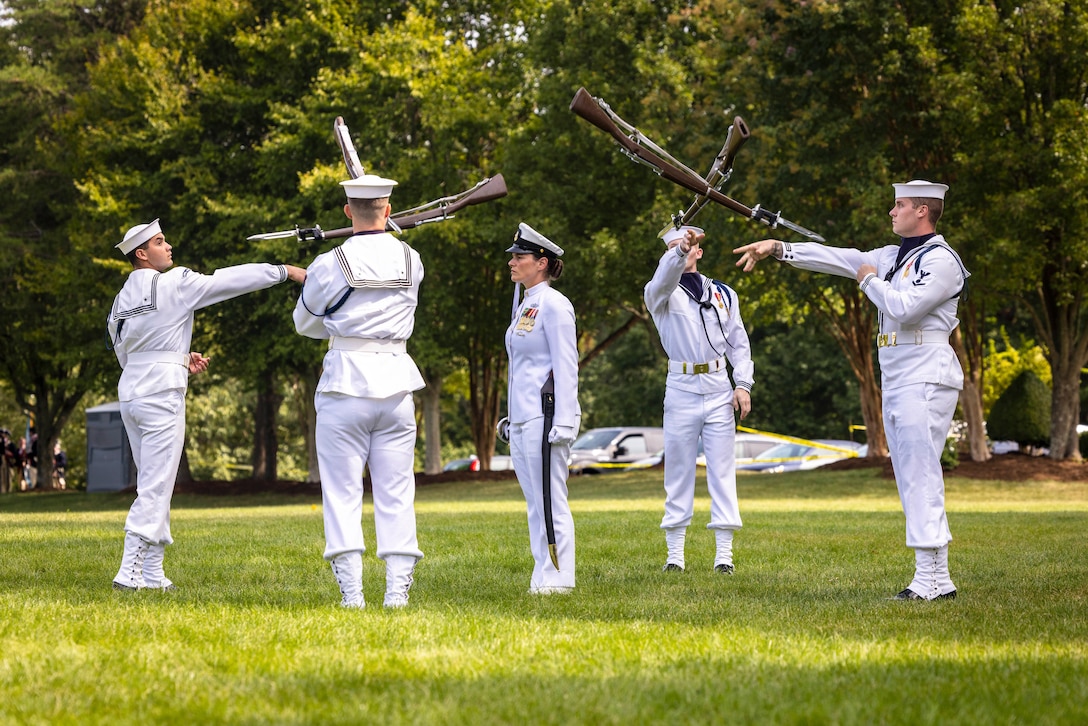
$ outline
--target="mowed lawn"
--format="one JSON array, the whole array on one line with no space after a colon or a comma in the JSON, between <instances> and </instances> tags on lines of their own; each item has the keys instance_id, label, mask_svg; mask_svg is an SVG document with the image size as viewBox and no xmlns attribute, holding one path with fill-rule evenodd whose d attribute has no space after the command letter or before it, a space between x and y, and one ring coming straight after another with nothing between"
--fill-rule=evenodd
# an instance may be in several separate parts
<instances>
[{"instance_id":1,"label":"mowed lawn","mask_svg":"<svg viewBox=\"0 0 1088 726\"><path fill-rule=\"evenodd\" d=\"M529 561L524 504L517 481L423 486L416 505L423 551L408 609L382 610L383 570L373 555L373 522L369 499L364 524L370 551L364 557L366 610L344 611L329 567L323 560L320 499L280 495L236 497L177 496L172 521L176 543L167 550L167 572L180 588L175 593L119 593L109 588L121 553L123 521L132 495L64 493L0 496L0 723L7 724L794 724L1088 724L1088 483L999 483L950 478L951 568L961 597L953 601L914 604L887 600L911 579L913 564L893 483L872 470L743 476L739 485L745 526L735 538L736 576L712 573L713 537L705 528L710 504L700 479L684 574L663 574L661 470L573 479L570 492L577 530L578 588L569 596L528 596Z\"/></svg>"}]
</instances>

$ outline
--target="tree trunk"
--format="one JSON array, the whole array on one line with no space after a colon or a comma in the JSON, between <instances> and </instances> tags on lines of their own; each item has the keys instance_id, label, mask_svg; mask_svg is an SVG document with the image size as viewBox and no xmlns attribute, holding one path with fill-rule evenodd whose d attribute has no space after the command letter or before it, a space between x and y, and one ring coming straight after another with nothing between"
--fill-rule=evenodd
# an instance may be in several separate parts
<instances>
[{"instance_id":1,"label":"tree trunk","mask_svg":"<svg viewBox=\"0 0 1088 726\"><path fill-rule=\"evenodd\" d=\"M304 439L307 455L307 483L319 483L320 477L316 444L316 410L314 401L316 388L320 377L321 367L317 365L299 372L297 382L298 393L297 400L297 413L300 426L304 433Z\"/></svg>"},{"instance_id":2,"label":"tree trunk","mask_svg":"<svg viewBox=\"0 0 1088 726\"><path fill-rule=\"evenodd\" d=\"M974 309L972 304L964 317L961 325L952 334L951 343L964 372L964 385L959 401L968 429L968 438L970 457L973 462L987 462L992 456L987 443L982 395L983 385L983 359L981 337L976 332ZM961 331L966 328L966 335Z\"/></svg>"},{"instance_id":3,"label":"tree trunk","mask_svg":"<svg viewBox=\"0 0 1088 726\"><path fill-rule=\"evenodd\" d=\"M187 447L183 446L182 454L179 465L178 471L176 477L175 482L179 484L185 484L194 482L187 454Z\"/></svg>"},{"instance_id":4,"label":"tree trunk","mask_svg":"<svg viewBox=\"0 0 1088 726\"><path fill-rule=\"evenodd\" d=\"M429 474L436 474L442 471L441 450L441 396L443 385L443 379L441 375L425 373L427 384L418 394L420 398L424 433L424 473Z\"/></svg>"},{"instance_id":5,"label":"tree trunk","mask_svg":"<svg viewBox=\"0 0 1088 726\"><path fill-rule=\"evenodd\" d=\"M1078 436L1076 430L1080 412L1080 371L1088 362L1088 318L1083 309L1084 298L1082 288L1071 294L1064 288L1063 281L1067 281L1072 272L1065 268L1068 258L1055 256L1045 266L1036 290L1039 305L1031 307L1037 329L1045 347L1052 374L1052 406L1049 457L1056 460L1071 459L1081 461ZM1049 248L1056 248L1058 244L1045 235ZM1058 234L1052 230L1051 235Z\"/></svg>"},{"instance_id":6,"label":"tree trunk","mask_svg":"<svg viewBox=\"0 0 1088 726\"><path fill-rule=\"evenodd\" d=\"M1052 398L1050 458L1058 460L1070 459L1078 461L1082 459L1079 449L1079 437L1076 429L1080 414L1080 386L1081 366L1078 362L1069 360L1067 355L1058 360L1052 360Z\"/></svg>"},{"instance_id":7,"label":"tree trunk","mask_svg":"<svg viewBox=\"0 0 1088 726\"><path fill-rule=\"evenodd\" d=\"M497 427L504 377L505 362L497 357L485 356L473 354L469 355L470 393L470 409L473 440L478 458L489 467L491 458L494 453Z\"/></svg>"},{"instance_id":8,"label":"tree trunk","mask_svg":"<svg viewBox=\"0 0 1088 726\"><path fill-rule=\"evenodd\" d=\"M252 478L275 482L278 476L277 463L277 455L278 445L276 427L276 416L282 397L276 389L275 375L270 371L265 371L259 376L254 417L255 430L252 460L253 469Z\"/></svg>"},{"instance_id":9,"label":"tree trunk","mask_svg":"<svg viewBox=\"0 0 1088 726\"><path fill-rule=\"evenodd\" d=\"M615 330L599 343L595 345L583 355L579 361L579 370L583 369L593 360L622 338L635 324L649 320L649 317L645 315L639 315L632 312L627 320L624 324ZM654 338L658 338L656 328Z\"/></svg>"},{"instance_id":10,"label":"tree trunk","mask_svg":"<svg viewBox=\"0 0 1088 726\"><path fill-rule=\"evenodd\" d=\"M816 308L819 317L827 323L829 331L844 353L855 377L859 384L859 394L868 445L867 458L882 459L889 454L882 416L882 397L880 384L873 361L873 315L867 300L856 287L852 287L834 297L824 294Z\"/></svg>"}]
</instances>

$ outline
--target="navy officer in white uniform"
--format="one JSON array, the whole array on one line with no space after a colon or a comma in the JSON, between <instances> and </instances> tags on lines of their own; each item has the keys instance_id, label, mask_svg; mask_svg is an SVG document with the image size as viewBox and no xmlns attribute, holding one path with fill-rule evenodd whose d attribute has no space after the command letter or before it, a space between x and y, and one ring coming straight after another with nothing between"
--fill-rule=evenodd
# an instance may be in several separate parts
<instances>
[{"instance_id":1,"label":"navy officer in white uniform","mask_svg":"<svg viewBox=\"0 0 1088 726\"><path fill-rule=\"evenodd\" d=\"M542 595L570 593L575 586L575 534L567 490L569 450L581 424L578 397L578 356L575 312L569 300L550 285L563 272L563 249L525 223L521 223L515 236L508 265L515 288L515 307L505 339L509 362L508 385L508 417L500 423L500 437L509 442L514 469L526 499L530 548L534 563L529 592ZM550 489L558 570L551 560L544 516L542 446L545 436L550 443ZM551 375L553 381L555 405L552 424L546 432L541 390ZM519 286L525 286L524 300L517 300Z\"/></svg>"},{"instance_id":2,"label":"navy officer in white uniform","mask_svg":"<svg viewBox=\"0 0 1088 726\"><path fill-rule=\"evenodd\" d=\"M163 570L165 546L173 542L170 526L170 505L185 440L185 397L189 376L207 369L209 358L190 350L195 310L288 280L303 282L306 271L292 265L246 264L220 269L208 276L184 267L173 267L172 250L157 220L131 227L116 248L126 255L133 268L115 299L107 323L108 336L122 369L118 390L122 417L137 470L137 495L125 521L125 541L121 566L112 583L116 590L159 589L175 589Z\"/></svg>"},{"instance_id":3,"label":"navy officer in white uniform","mask_svg":"<svg viewBox=\"0 0 1088 726\"><path fill-rule=\"evenodd\" d=\"M736 423L734 411L743 419L750 413L754 366L737 295L731 288L698 272L697 265L702 256L703 229L689 226L669 229L662 237L667 247L644 291L644 298L669 360L663 418L665 437L664 459L666 502L661 527L665 532L667 555L664 572L684 570L686 531L693 517L698 442L701 436L707 462L707 484L712 504L708 529L715 531L714 572L731 575L734 571L733 535L742 525L736 489L735 440Z\"/></svg>"},{"instance_id":4,"label":"navy officer in white uniform","mask_svg":"<svg viewBox=\"0 0 1088 726\"><path fill-rule=\"evenodd\" d=\"M956 588L949 574L948 545L952 539L945 511L944 480L940 459L963 384L963 371L948 338L958 324L957 307L969 275L957 254L934 229L943 212L947 185L920 180L893 185L892 231L901 237L900 243L866 251L809 243L790 244L777 240L765 240L735 249L741 257L737 264L749 272L758 260L772 256L797 268L854 278L879 313L878 355L882 376L882 413L897 485L906 521L906 544L915 550L915 576L908 586L892 598L899 600L955 599Z\"/></svg>"},{"instance_id":5,"label":"navy officer in white uniform","mask_svg":"<svg viewBox=\"0 0 1088 726\"><path fill-rule=\"evenodd\" d=\"M419 290L425 272L418 253L385 229L391 210L389 201L395 181L369 174L342 183L348 199L344 211L352 221L353 235L337 247L316 257L307 270L307 278L293 315L299 334L330 341L316 393L316 444L322 491L325 540L324 558L329 562L342 594L342 607L364 608L362 581L364 542L362 524L364 468L368 467L372 483L377 557L385 562L385 608L405 607L416 563L422 557L416 533L414 459L416 428L413 392L424 387L424 380L405 346L414 329Z\"/></svg>"}]
</instances>

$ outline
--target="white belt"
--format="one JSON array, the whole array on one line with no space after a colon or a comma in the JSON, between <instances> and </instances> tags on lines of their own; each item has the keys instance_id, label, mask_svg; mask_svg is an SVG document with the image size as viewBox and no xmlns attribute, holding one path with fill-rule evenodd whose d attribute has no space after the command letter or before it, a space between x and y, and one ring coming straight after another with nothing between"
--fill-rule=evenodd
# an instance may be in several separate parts
<instances>
[{"instance_id":1,"label":"white belt","mask_svg":"<svg viewBox=\"0 0 1088 726\"><path fill-rule=\"evenodd\" d=\"M726 370L726 361L722 358L718 358L711 361L703 363L694 363L672 360L670 359L668 363L668 369L670 373L690 374L694 375L717 372Z\"/></svg>"},{"instance_id":2,"label":"white belt","mask_svg":"<svg viewBox=\"0 0 1088 726\"><path fill-rule=\"evenodd\" d=\"M376 339L349 337L331 337L329 343L329 350L337 350L363 352L390 353L406 353L406 340Z\"/></svg>"},{"instance_id":3,"label":"white belt","mask_svg":"<svg viewBox=\"0 0 1088 726\"><path fill-rule=\"evenodd\" d=\"M949 331L931 330L907 330L895 332L877 334L877 347L890 347L906 345L939 344L947 344L950 335Z\"/></svg>"},{"instance_id":4,"label":"white belt","mask_svg":"<svg viewBox=\"0 0 1088 726\"><path fill-rule=\"evenodd\" d=\"M133 364L151 364L155 363L174 364L180 365L188 368L190 358L189 354L164 351L148 351L132 353L127 356L126 365Z\"/></svg>"}]
</instances>

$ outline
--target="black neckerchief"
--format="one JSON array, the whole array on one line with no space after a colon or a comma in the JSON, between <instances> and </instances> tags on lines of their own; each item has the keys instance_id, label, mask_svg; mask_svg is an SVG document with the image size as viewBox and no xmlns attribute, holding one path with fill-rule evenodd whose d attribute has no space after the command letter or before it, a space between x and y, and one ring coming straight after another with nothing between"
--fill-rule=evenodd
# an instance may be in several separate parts
<instances>
[{"instance_id":1,"label":"black neckerchief","mask_svg":"<svg viewBox=\"0 0 1088 726\"><path fill-rule=\"evenodd\" d=\"M701 273L695 272L686 272L681 275L679 283L681 287L690 298L697 303L703 303L704 286Z\"/></svg>"},{"instance_id":2,"label":"black neckerchief","mask_svg":"<svg viewBox=\"0 0 1088 726\"><path fill-rule=\"evenodd\" d=\"M709 296L704 300L705 285L703 276L697 272L686 272L681 275L679 285L693 302L699 305L700 319L702 323L707 343L718 357L724 354L718 351L711 340L707 329L706 320L703 314L706 310L710 309L714 311L717 323L726 344L730 345L720 316Z\"/></svg>"},{"instance_id":3,"label":"black neckerchief","mask_svg":"<svg viewBox=\"0 0 1088 726\"><path fill-rule=\"evenodd\" d=\"M908 255L916 249L932 238L936 236L936 232L914 237L909 237L901 238L901 242L895 263L885 277L885 281L889 282L897 270L902 266L903 262Z\"/></svg>"}]
</instances>

